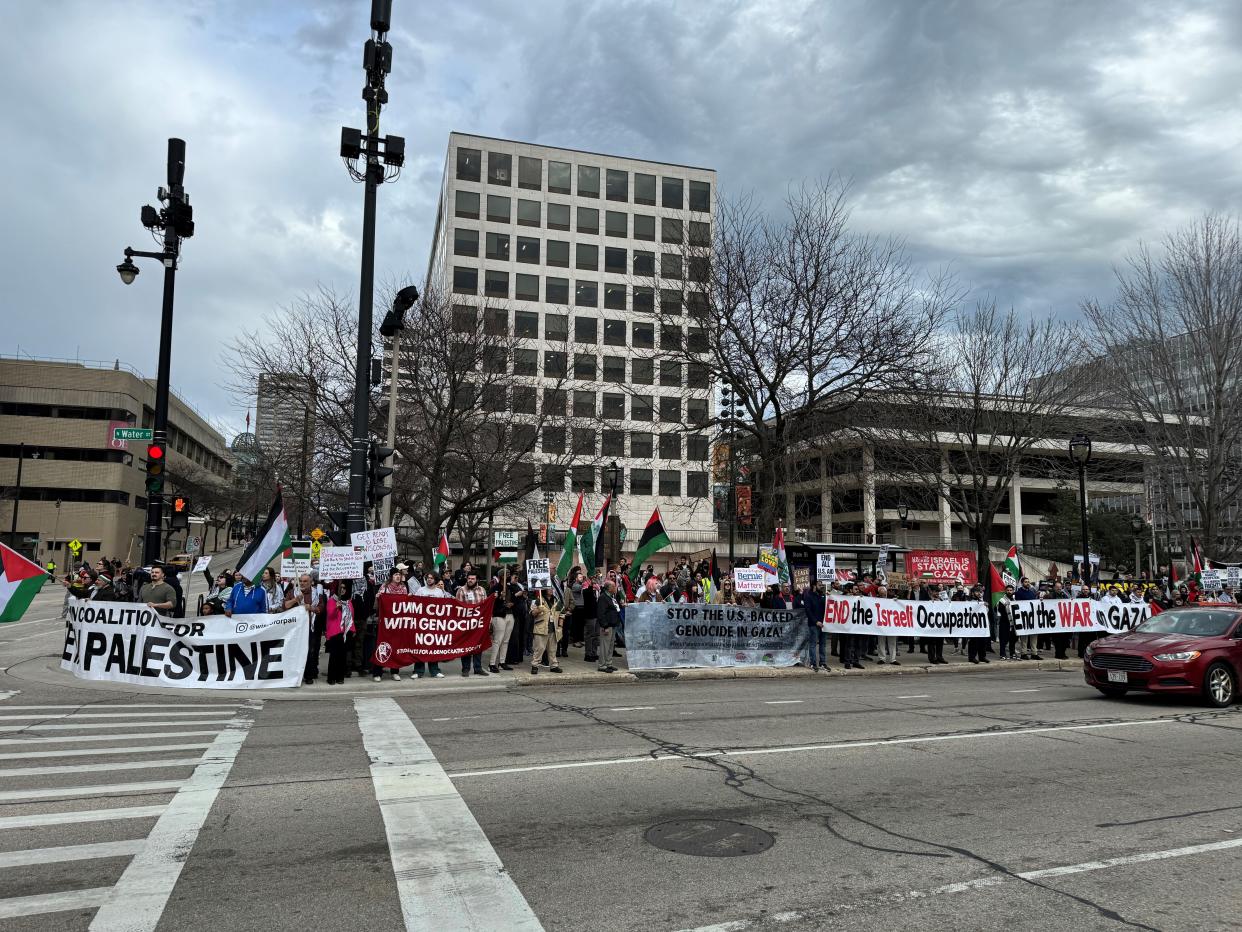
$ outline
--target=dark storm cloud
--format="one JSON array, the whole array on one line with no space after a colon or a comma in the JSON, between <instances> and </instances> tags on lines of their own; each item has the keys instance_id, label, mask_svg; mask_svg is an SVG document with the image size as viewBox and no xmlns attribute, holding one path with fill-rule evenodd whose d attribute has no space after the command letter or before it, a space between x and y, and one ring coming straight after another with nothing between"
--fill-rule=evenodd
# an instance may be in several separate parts
<instances>
[{"instance_id":1,"label":"dark storm cloud","mask_svg":"<svg viewBox=\"0 0 1242 932\"><path fill-rule=\"evenodd\" d=\"M723 194L752 193L776 210L789 184L836 174L852 181L855 225L864 231L903 237L920 264L952 267L963 281L1031 314L1073 315L1081 298L1111 290L1111 266L1141 239L1151 240L1204 210L1238 211L1242 7L1231 3L605 2L439 4L394 0L395 64L384 130L406 136L408 161L400 183L382 189L377 270L382 280L422 279L450 129L717 168ZM123 359L153 372L159 269L148 267L135 287L123 289L112 270L124 245L145 246L136 211L161 181L164 137L182 134L189 143L187 178L199 224L180 276L174 381L206 412L239 421L241 404L224 393L221 352L233 335L320 281L346 292L356 288L361 191L347 180L335 154L340 124L361 125L361 51L369 3L344 0L297 3L196 2L131 4L123 20L102 4L62 3L45 17L11 17L0 37L0 74L9 90L4 135L8 351Z\"/></svg>"}]
</instances>

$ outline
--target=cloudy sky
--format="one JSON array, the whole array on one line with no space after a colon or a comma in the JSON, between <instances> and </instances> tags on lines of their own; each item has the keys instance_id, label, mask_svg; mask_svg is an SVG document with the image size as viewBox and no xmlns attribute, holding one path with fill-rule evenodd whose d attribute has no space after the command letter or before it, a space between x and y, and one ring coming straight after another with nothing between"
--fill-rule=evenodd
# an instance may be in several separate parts
<instances>
[{"instance_id":1,"label":"cloudy sky","mask_svg":"<svg viewBox=\"0 0 1242 932\"><path fill-rule=\"evenodd\" d=\"M397 184L380 189L377 277L422 282L449 130L717 168L723 197L750 192L776 210L788 184L838 173L852 181L857 229L903 237L921 264L952 267L969 286L1031 314L1071 316L1082 298L1111 292L1111 267L1142 239L1152 240L1205 210L1237 211L1242 171L1242 3L920 2L909 0L726 2L394 1L394 69L383 129L407 138L407 169ZM362 194L336 157L341 124L361 126L361 44L367 36L369 0L183 0L48 2L0 9L0 76L7 102L0 133L5 231L2 353L123 361L154 375L162 275L149 262L135 285L125 289L113 271L125 245L152 249L137 212L163 181L166 137L187 139L187 183L199 232L186 247L177 293L172 383L191 403L229 432L241 426L247 402L228 393L224 350L231 337L319 283L352 293L358 281Z\"/></svg>"}]
</instances>

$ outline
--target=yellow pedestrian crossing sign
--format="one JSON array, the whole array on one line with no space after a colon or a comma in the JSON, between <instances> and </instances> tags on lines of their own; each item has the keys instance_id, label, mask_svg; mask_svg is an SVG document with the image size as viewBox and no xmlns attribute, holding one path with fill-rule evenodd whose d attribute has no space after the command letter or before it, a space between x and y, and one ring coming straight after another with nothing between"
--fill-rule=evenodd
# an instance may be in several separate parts
<instances>
[{"instance_id":1,"label":"yellow pedestrian crossing sign","mask_svg":"<svg viewBox=\"0 0 1242 932\"><path fill-rule=\"evenodd\" d=\"M81 552L83 546L80 540L76 539L74 539L67 544L69 548L75 555Z\"/></svg>"},{"instance_id":2,"label":"yellow pedestrian crossing sign","mask_svg":"<svg viewBox=\"0 0 1242 932\"><path fill-rule=\"evenodd\" d=\"M310 552L311 558L314 560L319 560L322 546L317 539L311 543Z\"/></svg>"}]
</instances>

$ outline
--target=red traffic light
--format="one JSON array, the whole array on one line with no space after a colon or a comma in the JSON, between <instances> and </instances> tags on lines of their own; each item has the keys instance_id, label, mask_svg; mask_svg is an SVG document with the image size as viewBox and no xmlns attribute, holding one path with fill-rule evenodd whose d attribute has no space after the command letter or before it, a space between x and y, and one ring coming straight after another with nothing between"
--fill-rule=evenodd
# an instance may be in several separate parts
<instances>
[{"instance_id":1,"label":"red traffic light","mask_svg":"<svg viewBox=\"0 0 1242 932\"><path fill-rule=\"evenodd\" d=\"M164 450L161 446L152 444L148 446L147 453L148 460L158 460L163 458L164 454Z\"/></svg>"}]
</instances>

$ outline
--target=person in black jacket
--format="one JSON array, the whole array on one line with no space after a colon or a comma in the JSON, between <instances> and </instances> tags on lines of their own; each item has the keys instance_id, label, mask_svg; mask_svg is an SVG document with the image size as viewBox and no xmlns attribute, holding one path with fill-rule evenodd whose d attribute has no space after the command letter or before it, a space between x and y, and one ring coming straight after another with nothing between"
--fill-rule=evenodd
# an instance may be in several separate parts
<instances>
[{"instance_id":1,"label":"person in black jacket","mask_svg":"<svg viewBox=\"0 0 1242 932\"><path fill-rule=\"evenodd\" d=\"M617 601L617 587L615 581L609 579L603 586L596 602L598 637L597 671L609 673L616 672L616 668L612 664L612 657L617 629L621 622L620 606Z\"/></svg>"}]
</instances>

